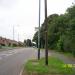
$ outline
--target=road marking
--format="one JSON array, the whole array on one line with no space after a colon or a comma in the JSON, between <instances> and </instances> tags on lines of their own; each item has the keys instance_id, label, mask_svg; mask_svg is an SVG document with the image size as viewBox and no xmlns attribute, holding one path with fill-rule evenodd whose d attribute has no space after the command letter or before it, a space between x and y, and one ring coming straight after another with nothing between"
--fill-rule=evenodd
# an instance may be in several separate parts
<instances>
[{"instance_id":1,"label":"road marking","mask_svg":"<svg viewBox=\"0 0 75 75\"><path fill-rule=\"evenodd\" d=\"M24 50L10 50L12 51L1 52L0 55L0 60L9 56L13 55L22 51Z\"/></svg>"}]
</instances>

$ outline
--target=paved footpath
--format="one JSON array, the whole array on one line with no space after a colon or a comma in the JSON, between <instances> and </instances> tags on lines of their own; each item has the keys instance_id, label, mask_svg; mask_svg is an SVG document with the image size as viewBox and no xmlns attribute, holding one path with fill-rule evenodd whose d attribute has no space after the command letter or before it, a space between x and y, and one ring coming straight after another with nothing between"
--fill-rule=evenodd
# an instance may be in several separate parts
<instances>
[{"instance_id":1,"label":"paved footpath","mask_svg":"<svg viewBox=\"0 0 75 75\"><path fill-rule=\"evenodd\" d=\"M50 51L49 50L49 55L55 56L56 57L63 61L65 64L75 64L75 58L70 57L65 55L64 54L59 52L58 54L58 52Z\"/></svg>"}]
</instances>

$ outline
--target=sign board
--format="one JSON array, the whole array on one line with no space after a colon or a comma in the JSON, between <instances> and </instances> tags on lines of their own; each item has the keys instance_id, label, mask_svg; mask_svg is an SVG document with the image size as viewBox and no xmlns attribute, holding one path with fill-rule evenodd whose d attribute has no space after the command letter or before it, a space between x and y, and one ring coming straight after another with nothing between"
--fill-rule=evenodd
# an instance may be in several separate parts
<instances>
[{"instance_id":1,"label":"sign board","mask_svg":"<svg viewBox=\"0 0 75 75\"><path fill-rule=\"evenodd\" d=\"M35 27L35 31L39 31L39 27Z\"/></svg>"}]
</instances>

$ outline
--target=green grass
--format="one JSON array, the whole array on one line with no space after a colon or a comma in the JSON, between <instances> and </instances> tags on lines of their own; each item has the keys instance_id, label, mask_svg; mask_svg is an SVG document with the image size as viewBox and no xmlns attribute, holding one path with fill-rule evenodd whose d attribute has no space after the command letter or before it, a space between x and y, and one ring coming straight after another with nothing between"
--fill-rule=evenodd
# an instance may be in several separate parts
<instances>
[{"instance_id":1,"label":"green grass","mask_svg":"<svg viewBox=\"0 0 75 75\"><path fill-rule=\"evenodd\" d=\"M41 75L39 74L44 75L61 75L65 74L68 75L75 74L75 71L71 68L73 67L65 67L65 64L60 60L54 57L49 57L49 63L48 61L49 65L47 67L44 62L45 62L45 60L43 57L42 59L38 61L39 60L30 60L26 63L24 67L24 71L27 73L23 75ZM36 73L38 74L33 74Z\"/></svg>"},{"instance_id":2,"label":"green grass","mask_svg":"<svg viewBox=\"0 0 75 75\"><path fill-rule=\"evenodd\" d=\"M74 55L72 53L68 52L63 52L63 54L70 57L74 57Z\"/></svg>"}]
</instances>

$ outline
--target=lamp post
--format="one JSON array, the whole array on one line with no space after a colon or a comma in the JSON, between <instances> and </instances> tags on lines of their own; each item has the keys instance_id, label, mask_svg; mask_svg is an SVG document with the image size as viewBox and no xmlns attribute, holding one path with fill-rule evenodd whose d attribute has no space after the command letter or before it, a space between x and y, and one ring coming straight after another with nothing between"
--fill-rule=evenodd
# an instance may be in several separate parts
<instances>
[{"instance_id":1,"label":"lamp post","mask_svg":"<svg viewBox=\"0 0 75 75\"><path fill-rule=\"evenodd\" d=\"M40 60L40 16L41 12L40 14L41 10L40 12L41 8L41 0L39 0L39 22L38 33L38 60Z\"/></svg>"},{"instance_id":2,"label":"lamp post","mask_svg":"<svg viewBox=\"0 0 75 75\"><path fill-rule=\"evenodd\" d=\"M14 26L13 24L13 40L15 40L14 36L15 38L15 28L20 26L18 25ZM19 31L18 33L18 41L19 39Z\"/></svg>"},{"instance_id":3,"label":"lamp post","mask_svg":"<svg viewBox=\"0 0 75 75\"><path fill-rule=\"evenodd\" d=\"M45 0L45 64L48 65L48 30L47 17L47 0Z\"/></svg>"},{"instance_id":4,"label":"lamp post","mask_svg":"<svg viewBox=\"0 0 75 75\"><path fill-rule=\"evenodd\" d=\"M13 26L13 41L14 39L14 24Z\"/></svg>"},{"instance_id":5,"label":"lamp post","mask_svg":"<svg viewBox=\"0 0 75 75\"><path fill-rule=\"evenodd\" d=\"M19 41L19 32L18 34L18 43Z\"/></svg>"}]
</instances>

